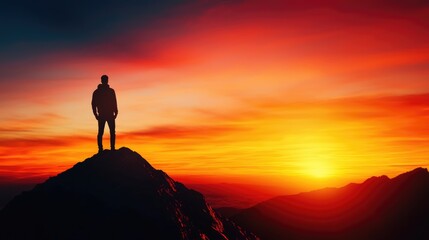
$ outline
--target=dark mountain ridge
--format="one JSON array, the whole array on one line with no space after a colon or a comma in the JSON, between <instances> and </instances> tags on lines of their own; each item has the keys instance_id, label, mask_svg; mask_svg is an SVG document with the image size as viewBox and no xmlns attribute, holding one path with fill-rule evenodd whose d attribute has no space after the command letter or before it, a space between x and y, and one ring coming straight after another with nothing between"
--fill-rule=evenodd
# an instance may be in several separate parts
<instances>
[{"instance_id":1,"label":"dark mountain ridge","mask_svg":"<svg viewBox=\"0 0 429 240\"><path fill-rule=\"evenodd\" d=\"M263 239L358 239L429 239L429 174L426 168L418 168L410 172L405 173L391 179L386 176L373 177L360 184L353 183L341 188L329 188L293 195L276 197L251 207L232 214L230 208L227 213L233 221L252 231Z\"/></svg>"},{"instance_id":2,"label":"dark mountain ridge","mask_svg":"<svg viewBox=\"0 0 429 240\"><path fill-rule=\"evenodd\" d=\"M151 165L138 154L127 148L122 148L116 151L106 150L77 164L70 169L36 186L33 190L22 193L9 202L0 213L0 239L256 239L254 235L243 230L232 222L217 215L206 202L202 194L187 188L182 184L173 180L163 171L154 169Z\"/></svg>"}]
</instances>

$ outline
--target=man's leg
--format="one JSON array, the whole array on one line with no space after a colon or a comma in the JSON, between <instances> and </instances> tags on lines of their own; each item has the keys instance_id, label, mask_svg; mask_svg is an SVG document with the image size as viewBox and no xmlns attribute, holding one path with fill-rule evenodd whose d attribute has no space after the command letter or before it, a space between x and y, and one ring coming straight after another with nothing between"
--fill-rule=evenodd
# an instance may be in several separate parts
<instances>
[{"instance_id":1,"label":"man's leg","mask_svg":"<svg viewBox=\"0 0 429 240\"><path fill-rule=\"evenodd\" d=\"M107 120L110 131L110 140L111 150L115 150L115 137L116 139L115 130L115 119L109 119L111 120Z\"/></svg>"},{"instance_id":2,"label":"man's leg","mask_svg":"<svg viewBox=\"0 0 429 240\"><path fill-rule=\"evenodd\" d=\"M103 149L103 147L102 143L104 131L106 120L100 119L98 121L98 132L97 139L99 151L100 153Z\"/></svg>"}]
</instances>

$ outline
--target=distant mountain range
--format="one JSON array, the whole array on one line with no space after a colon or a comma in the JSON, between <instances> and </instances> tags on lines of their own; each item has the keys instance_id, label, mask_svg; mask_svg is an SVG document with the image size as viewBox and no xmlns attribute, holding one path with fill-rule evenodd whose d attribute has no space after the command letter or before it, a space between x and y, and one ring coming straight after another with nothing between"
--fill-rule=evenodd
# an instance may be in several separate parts
<instances>
[{"instance_id":1,"label":"distant mountain range","mask_svg":"<svg viewBox=\"0 0 429 240\"><path fill-rule=\"evenodd\" d=\"M266 200L276 196L283 195L289 190L285 188L276 188L271 186L263 185L248 184L226 183L197 184L193 183L186 183L186 187L196 190L204 195L207 202L214 208L218 208L226 206L236 208L247 208Z\"/></svg>"},{"instance_id":2,"label":"distant mountain range","mask_svg":"<svg viewBox=\"0 0 429 240\"><path fill-rule=\"evenodd\" d=\"M128 239L258 239L255 235L242 229L231 221L220 216L206 203L203 195L175 181L162 171L154 169L151 165L138 154L127 148L122 148L116 151L105 151L77 164L70 169L36 186L33 190L24 192L13 199L0 211L0 239Z\"/></svg>"},{"instance_id":3,"label":"distant mountain range","mask_svg":"<svg viewBox=\"0 0 429 240\"><path fill-rule=\"evenodd\" d=\"M390 179L386 176L373 177L360 184L350 184L341 188L330 188L294 195L276 197L246 209L222 208L217 211L264 239L312 240L343 239L351 240L392 239L418 239L425 240L429 239L429 174L427 169L419 168Z\"/></svg>"}]
</instances>

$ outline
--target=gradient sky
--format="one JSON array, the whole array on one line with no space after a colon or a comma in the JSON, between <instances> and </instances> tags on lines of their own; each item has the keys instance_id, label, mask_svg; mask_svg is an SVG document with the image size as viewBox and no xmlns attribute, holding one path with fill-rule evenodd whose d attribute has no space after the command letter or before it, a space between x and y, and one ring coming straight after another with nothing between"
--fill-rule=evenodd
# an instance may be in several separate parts
<instances>
[{"instance_id":1,"label":"gradient sky","mask_svg":"<svg viewBox=\"0 0 429 240\"><path fill-rule=\"evenodd\" d=\"M116 91L119 109L117 121L117 147L126 146L138 152L155 167L184 182L223 182L264 184L301 191L328 186L338 186L353 181L361 181L373 175L393 176L420 166L428 168L429 139L429 3L425 1L374 0L244 1L79 1L61 2L50 0L7 3L0 9L0 27L2 34L0 41L0 101L2 112L0 116L0 183L36 182L58 173L96 153L97 124L91 110L91 97L103 74L110 75L109 83Z\"/></svg>"}]
</instances>

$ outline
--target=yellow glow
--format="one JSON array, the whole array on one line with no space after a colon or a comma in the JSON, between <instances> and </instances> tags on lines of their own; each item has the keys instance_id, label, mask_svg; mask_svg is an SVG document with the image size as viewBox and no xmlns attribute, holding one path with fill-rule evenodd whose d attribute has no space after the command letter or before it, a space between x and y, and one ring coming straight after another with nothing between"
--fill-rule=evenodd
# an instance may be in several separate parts
<instances>
[{"instance_id":1,"label":"yellow glow","mask_svg":"<svg viewBox=\"0 0 429 240\"><path fill-rule=\"evenodd\" d=\"M322 162L315 161L313 162L309 162L307 169L303 170L307 172L307 174L313 177L320 178L324 178L330 176L332 172L332 169L329 168L326 163Z\"/></svg>"},{"instance_id":2,"label":"yellow glow","mask_svg":"<svg viewBox=\"0 0 429 240\"><path fill-rule=\"evenodd\" d=\"M299 163L299 172L303 175L310 177L317 178L325 178L329 177L333 175L333 168L332 166L335 162L335 156L332 151L335 145L332 140L325 137L317 136L305 136L300 140L299 146L296 150L296 158Z\"/></svg>"}]
</instances>

